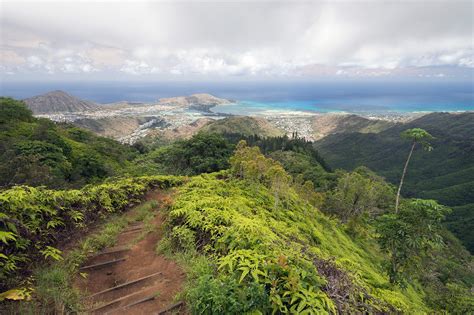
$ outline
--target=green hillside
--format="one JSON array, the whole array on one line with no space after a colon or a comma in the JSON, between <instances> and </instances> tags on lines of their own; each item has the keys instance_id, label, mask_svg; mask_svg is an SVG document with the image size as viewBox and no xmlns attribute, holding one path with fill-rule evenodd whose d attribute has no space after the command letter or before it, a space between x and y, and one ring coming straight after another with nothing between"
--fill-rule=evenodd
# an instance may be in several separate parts
<instances>
[{"instance_id":1,"label":"green hillside","mask_svg":"<svg viewBox=\"0 0 474 315\"><path fill-rule=\"evenodd\" d=\"M366 166L383 176L392 183L398 183L409 149L409 144L399 137L403 130L416 127L425 129L436 138L432 141L434 149L432 152L423 151L421 147L416 148L408 172L402 194L408 197L415 196L423 198L432 198L453 207L454 211L447 219L447 224L472 252L474 248L474 228L472 224L474 216L474 171L474 113L461 113L457 114L441 113L432 113L405 124L398 125L376 134L351 133L330 135L314 144L333 168L341 168L350 170L362 165Z\"/></svg>"},{"instance_id":2,"label":"green hillside","mask_svg":"<svg viewBox=\"0 0 474 315\"><path fill-rule=\"evenodd\" d=\"M251 304L244 303L248 300L263 303L258 307L293 311L302 303L301 311L306 310L311 313L335 311L355 312L365 310L387 312L397 309L401 311L429 312L423 302L423 293L418 285L410 286L406 291L391 287L381 268L384 257L373 241L354 240L338 227L337 222L328 218L299 198L295 191L291 190L286 192L281 204L275 208L272 189L251 181L223 180L211 175L195 178L181 189L170 215L171 221L170 244L180 250L192 250L197 242L216 259L208 262L217 266L215 272L200 274L196 280L199 286L189 293L192 299L197 299L196 312L201 304L217 302L218 298L204 296L201 291L206 289L201 282L207 277L211 277L207 284L211 290L223 283L222 292L212 292L230 298L220 307L235 307L235 313L251 311ZM281 283L277 282L272 290L266 292L265 287L278 279ZM294 282L293 287L286 287L285 280ZM242 301L237 301L240 295L246 296ZM330 287L336 287L335 292L330 292ZM335 272L335 277L326 277Z\"/></svg>"},{"instance_id":3,"label":"green hillside","mask_svg":"<svg viewBox=\"0 0 474 315\"><path fill-rule=\"evenodd\" d=\"M47 119L34 118L31 112L22 102L7 98L0 98L0 187L21 184L36 186L44 185L55 188L66 187L77 187L85 184L99 181L107 177L115 175L117 171L128 165L130 160L136 156L138 151L129 146L125 146L113 140L97 136L92 133L68 124L57 124Z\"/></svg>"},{"instance_id":4,"label":"green hillside","mask_svg":"<svg viewBox=\"0 0 474 315\"><path fill-rule=\"evenodd\" d=\"M88 272L83 263L121 245L117 239L128 240L136 254L103 263L110 264L129 263L128 270L135 271L132 257L172 261L181 284L174 287L180 295L166 297L168 302L180 300L186 312L193 314L301 314L406 313L423 314L440 313L465 314L474 309L472 257L442 223L450 210L434 200L408 198L415 194L448 202L455 198L458 202L447 226L458 235L466 235L466 225L472 224L471 198L472 184L470 157L463 157L462 152L470 148L464 141L472 135L463 129L471 120L448 124L456 134L431 131L436 137L434 153L416 152L408 176L424 176L425 191L416 191L418 182L408 183L405 189L414 191L401 199L399 211L395 211L395 187L366 167L356 167L353 171L333 170L327 165L341 160L336 155L323 159L312 143L297 137L264 137L231 133L199 133L189 139L157 147L141 145L131 148L71 126L34 118L22 102L3 97L0 109L1 142L0 167L5 184L0 193L0 313L86 313L90 311L90 294L78 288L78 280L98 281L96 293L111 289L110 278L93 276L103 274L103 269ZM396 163L406 155L409 145L398 140L398 131L388 131L384 140L372 134L374 145ZM130 288L115 284L120 292L107 298L95 297L98 304L118 303L115 299L130 299ZM140 297L139 303L153 300L157 303L162 292L153 292L153 296ZM437 152L448 162L433 170L423 168L440 162ZM436 124L430 114L425 119L426 125ZM137 227L128 225L136 221L142 222L136 237ZM391 147L396 147L404 153L398 158ZM376 170L377 160L369 160L368 165ZM146 250L136 246L140 240L147 244ZM351 147L352 153L363 147L362 143ZM129 283L140 280L131 276ZM340 155L350 151L342 148Z\"/></svg>"},{"instance_id":5,"label":"green hillside","mask_svg":"<svg viewBox=\"0 0 474 315\"><path fill-rule=\"evenodd\" d=\"M203 127L201 131L205 132L220 133L236 133L248 136L258 135L264 137L282 136L284 133L283 131L273 126L264 119L255 117L241 116L236 117L231 117L214 121Z\"/></svg>"},{"instance_id":6,"label":"green hillside","mask_svg":"<svg viewBox=\"0 0 474 315\"><path fill-rule=\"evenodd\" d=\"M163 230L164 238L156 244L157 255L167 254L168 259L180 262L187 274L187 283L179 298L185 300L189 312L193 314L257 314L411 313L424 314L447 311L454 314L468 312L474 304L470 290L474 280L469 268L471 257L440 225L445 209L430 200L404 200L399 214L392 213L392 193L389 186L369 171L339 174L336 186L324 192L315 192L311 183L294 180L278 162L262 155L257 147L250 147L239 141L225 171L186 178L170 176L153 176L118 179L96 186L89 185L80 190L58 191L25 187L15 187L0 193L0 204L4 212L0 218L2 229L0 264L3 290L21 287L0 296L23 299L26 294L34 299L20 303L24 310L28 306L65 312L82 310L79 300L71 298L75 277L88 276L78 269L87 256L99 250L106 244L113 245L113 237L125 226L119 224L106 231L103 238L97 238L85 243L63 259L63 253L55 247L60 236L83 229L98 218L108 218L112 214L118 214L140 201L147 191L177 186L171 207L164 211L166 225L147 228ZM349 212L349 221L342 216L343 207L357 205L359 212ZM45 280L61 286L61 291L44 289ZM334 207L320 199L321 195L338 200L339 205ZM37 267L42 267L42 273L31 273ZM5 306L15 307L14 300Z\"/></svg>"},{"instance_id":7,"label":"green hillside","mask_svg":"<svg viewBox=\"0 0 474 315\"><path fill-rule=\"evenodd\" d=\"M369 119L358 115L350 114L333 114L330 113L322 115L318 115L311 118L311 123L314 131L313 135L315 139L320 139L330 134L339 133L359 132L362 133L377 133L395 125L395 123L385 120Z\"/></svg>"}]
</instances>

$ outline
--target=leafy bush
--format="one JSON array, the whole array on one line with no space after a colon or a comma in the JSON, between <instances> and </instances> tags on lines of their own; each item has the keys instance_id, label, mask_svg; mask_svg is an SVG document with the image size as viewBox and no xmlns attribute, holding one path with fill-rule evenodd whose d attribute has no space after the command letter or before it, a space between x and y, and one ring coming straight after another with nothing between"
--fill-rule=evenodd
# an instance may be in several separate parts
<instances>
[{"instance_id":1,"label":"leafy bush","mask_svg":"<svg viewBox=\"0 0 474 315\"><path fill-rule=\"evenodd\" d=\"M0 97L0 126L4 127L7 123L10 124L13 122L23 121L27 122L32 120L32 113L23 102L19 102L11 98L5 97Z\"/></svg>"},{"instance_id":2,"label":"leafy bush","mask_svg":"<svg viewBox=\"0 0 474 315\"><path fill-rule=\"evenodd\" d=\"M325 171L329 172L330 168L315 148L312 141L308 141L304 138L300 138L297 134L293 134L291 138L286 135L273 137L262 137L256 134L246 135L231 133L224 133L223 136L231 142L236 144L243 139L249 146L257 146L263 154L271 156L275 158L281 162L286 166L284 161L285 157L281 160L272 155L275 152L291 152L296 153L292 158L290 153L290 159L295 158L300 161L297 163L310 163L312 167L320 167ZM293 175L300 172L295 170L290 166L287 171Z\"/></svg>"},{"instance_id":3,"label":"leafy bush","mask_svg":"<svg viewBox=\"0 0 474 315\"><path fill-rule=\"evenodd\" d=\"M1 289L5 289L14 279L14 275L27 273L30 264L47 259L60 260L60 252L52 246L64 235L110 213L121 211L133 204L138 202L147 191L154 187L167 188L181 184L184 180L178 177L164 176L152 176L115 180L96 186L87 186L80 190L73 190L57 191L24 186L17 186L0 193L0 244L0 278L2 282Z\"/></svg>"},{"instance_id":4,"label":"leafy bush","mask_svg":"<svg viewBox=\"0 0 474 315\"><path fill-rule=\"evenodd\" d=\"M336 187L328 193L324 207L324 212L337 216L343 222L347 222L350 220L360 221L361 218L372 218L385 212L393 206L395 198L394 188L387 184L384 180L365 168L360 167L350 173L342 174L337 181Z\"/></svg>"},{"instance_id":5,"label":"leafy bush","mask_svg":"<svg viewBox=\"0 0 474 315\"><path fill-rule=\"evenodd\" d=\"M266 292L264 286L256 283L251 283L247 286L241 286L235 278L230 276L220 276L216 277L211 274L204 274L197 279L194 286L188 291L186 296L188 300L193 301L190 305L191 313L196 314L243 314L258 310L269 309L269 300Z\"/></svg>"},{"instance_id":6,"label":"leafy bush","mask_svg":"<svg viewBox=\"0 0 474 315\"><path fill-rule=\"evenodd\" d=\"M232 153L232 146L220 135L216 134L198 133L188 140L183 140L177 141L173 144L156 149L137 159L138 165L132 167L127 171L134 174L139 173L160 172L158 173L181 175L192 175L215 172L220 170L225 169L229 166L228 159Z\"/></svg>"},{"instance_id":7,"label":"leafy bush","mask_svg":"<svg viewBox=\"0 0 474 315\"><path fill-rule=\"evenodd\" d=\"M429 251L442 244L441 227L441 223L447 213L449 213L450 209L440 205L434 200L426 200L416 199L405 202L398 213L385 214L378 219L377 230L379 234L379 241L381 248L390 255L390 263L387 264L387 270L390 278L390 282L405 286L407 281L418 273L422 258L429 254Z\"/></svg>"}]
</instances>

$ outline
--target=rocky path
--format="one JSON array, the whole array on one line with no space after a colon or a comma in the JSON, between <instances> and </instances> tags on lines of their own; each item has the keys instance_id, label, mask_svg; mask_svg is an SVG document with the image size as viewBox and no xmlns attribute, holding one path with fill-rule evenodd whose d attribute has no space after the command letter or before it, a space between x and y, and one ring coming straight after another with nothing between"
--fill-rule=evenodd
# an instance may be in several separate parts
<instances>
[{"instance_id":1,"label":"rocky path","mask_svg":"<svg viewBox=\"0 0 474 315\"><path fill-rule=\"evenodd\" d=\"M88 259L81 268L80 272L87 273L87 277L78 280L78 287L86 293L85 305L89 308L88 314L168 314L185 313L184 303L175 300L175 296L181 291L185 278L185 274L177 264L163 256L156 254L155 248L162 236L161 228L163 220L162 214L159 210L159 206L155 216L151 223L154 227L150 233L144 235L144 223L133 223L121 232L114 247L108 248ZM155 192L148 196L148 200L155 199L161 206L168 198L169 193Z\"/></svg>"}]
</instances>

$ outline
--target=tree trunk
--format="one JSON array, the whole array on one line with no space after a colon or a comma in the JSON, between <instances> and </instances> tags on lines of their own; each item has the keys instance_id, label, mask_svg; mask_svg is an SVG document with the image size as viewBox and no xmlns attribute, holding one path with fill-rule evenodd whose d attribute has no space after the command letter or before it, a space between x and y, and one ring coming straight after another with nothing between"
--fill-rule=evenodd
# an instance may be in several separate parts
<instances>
[{"instance_id":1,"label":"tree trunk","mask_svg":"<svg viewBox=\"0 0 474 315\"><path fill-rule=\"evenodd\" d=\"M398 189L396 198L396 202L395 213L398 213L399 201L401 190L406 172L407 170L407 168L416 144L415 140L413 143L404 167L402 175Z\"/></svg>"},{"instance_id":2,"label":"tree trunk","mask_svg":"<svg viewBox=\"0 0 474 315\"><path fill-rule=\"evenodd\" d=\"M274 190L274 210L276 210L279 201L278 194L277 190Z\"/></svg>"}]
</instances>

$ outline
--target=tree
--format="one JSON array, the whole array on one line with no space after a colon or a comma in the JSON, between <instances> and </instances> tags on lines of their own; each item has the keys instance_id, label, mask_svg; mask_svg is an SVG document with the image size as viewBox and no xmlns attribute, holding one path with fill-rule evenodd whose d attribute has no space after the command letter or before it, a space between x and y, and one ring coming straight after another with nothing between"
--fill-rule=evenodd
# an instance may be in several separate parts
<instances>
[{"instance_id":1,"label":"tree","mask_svg":"<svg viewBox=\"0 0 474 315\"><path fill-rule=\"evenodd\" d=\"M218 134L198 133L190 139L177 141L170 145L151 152L150 156L154 156L154 160L156 164L160 164L166 173L181 175L195 175L203 173L212 173L229 167L228 160L232 153L233 146L226 141L222 136Z\"/></svg>"},{"instance_id":2,"label":"tree","mask_svg":"<svg viewBox=\"0 0 474 315\"><path fill-rule=\"evenodd\" d=\"M419 128L414 128L406 130L401 133L401 137L405 139L411 140L412 142L411 148L404 167L401 178L396 197L395 212L398 213L400 195L405 175L406 175L407 168L411 158L412 154L417 143L420 143L425 150L431 151L432 147L429 142L429 140L433 139L433 136L423 129Z\"/></svg>"},{"instance_id":3,"label":"tree","mask_svg":"<svg viewBox=\"0 0 474 315\"><path fill-rule=\"evenodd\" d=\"M327 194L327 198L324 207L325 213L333 214L340 218L342 222L346 223L353 220L361 222L360 218L369 218L382 213L389 208L389 204L393 205L394 193L393 188L380 177L376 175L368 169L364 167L360 167L350 173L346 173L340 176L334 189Z\"/></svg>"},{"instance_id":4,"label":"tree","mask_svg":"<svg viewBox=\"0 0 474 315\"><path fill-rule=\"evenodd\" d=\"M266 174L265 174L269 181L269 185L274 195L274 209L276 209L280 200L280 196L285 194L288 191L291 178L286 172L282 166L276 163L267 169Z\"/></svg>"},{"instance_id":5,"label":"tree","mask_svg":"<svg viewBox=\"0 0 474 315\"><path fill-rule=\"evenodd\" d=\"M252 182L263 184L272 191L274 198L274 209L276 209L282 197L286 196L289 189L292 178L285 170L280 163L270 158L266 158L260 151L259 147L249 147L244 139L237 144L234 154L230 159L231 169L231 173L234 177Z\"/></svg>"},{"instance_id":6,"label":"tree","mask_svg":"<svg viewBox=\"0 0 474 315\"><path fill-rule=\"evenodd\" d=\"M414 199L403 203L399 213L394 213L386 214L380 217L377 224L378 240L382 249L390 255L390 262L387 266L387 271L391 283L396 283L403 287L409 277L419 271L422 258L426 257L432 249L442 244L442 239L441 232L443 219L450 209L437 203L433 200Z\"/></svg>"},{"instance_id":7,"label":"tree","mask_svg":"<svg viewBox=\"0 0 474 315\"><path fill-rule=\"evenodd\" d=\"M25 104L24 102L16 100L6 97L0 97L0 126L3 128L6 127L1 125L17 126L13 124L19 121L23 121L30 122L34 119L31 112Z\"/></svg>"}]
</instances>

